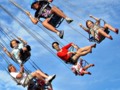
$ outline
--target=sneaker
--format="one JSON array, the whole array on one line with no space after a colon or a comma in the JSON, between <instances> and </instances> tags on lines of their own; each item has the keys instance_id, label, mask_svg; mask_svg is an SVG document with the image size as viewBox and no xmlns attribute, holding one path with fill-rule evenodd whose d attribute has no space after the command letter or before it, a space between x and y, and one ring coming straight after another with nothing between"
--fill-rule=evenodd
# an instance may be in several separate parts
<instances>
[{"instance_id":1,"label":"sneaker","mask_svg":"<svg viewBox=\"0 0 120 90\"><path fill-rule=\"evenodd\" d=\"M59 31L59 36L62 40L63 39L64 33L64 31Z\"/></svg>"},{"instance_id":2,"label":"sneaker","mask_svg":"<svg viewBox=\"0 0 120 90\"><path fill-rule=\"evenodd\" d=\"M72 19L67 17L66 20L69 25L73 20Z\"/></svg>"},{"instance_id":3,"label":"sneaker","mask_svg":"<svg viewBox=\"0 0 120 90\"><path fill-rule=\"evenodd\" d=\"M96 48L96 44L94 44L93 47Z\"/></svg>"},{"instance_id":4,"label":"sneaker","mask_svg":"<svg viewBox=\"0 0 120 90\"><path fill-rule=\"evenodd\" d=\"M93 44L92 47L96 48L96 44Z\"/></svg>"},{"instance_id":5,"label":"sneaker","mask_svg":"<svg viewBox=\"0 0 120 90\"><path fill-rule=\"evenodd\" d=\"M92 64L90 65L93 67L96 65Z\"/></svg>"},{"instance_id":6,"label":"sneaker","mask_svg":"<svg viewBox=\"0 0 120 90\"><path fill-rule=\"evenodd\" d=\"M109 39L113 40L112 36L110 36Z\"/></svg>"},{"instance_id":7,"label":"sneaker","mask_svg":"<svg viewBox=\"0 0 120 90\"><path fill-rule=\"evenodd\" d=\"M89 75L92 75L90 74L92 73L88 72Z\"/></svg>"},{"instance_id":8,"label":"sneaker","mask_svg":"<svg viewBox=\"0 0 120 90\"><path fill-rule=\"evenodd\" d=\"M119 31L116 27L115 32L117 35L119 32Z\"/></svg>"},{"instance_id":9,"label":"sneaker","mask_svg":"<svg viewBox=\"0 0 120 90\"><path fill-rule=\"evenodd\" d=\"M51 83L52 81L56 76L57 75L51 75L53 76L48 76L48 78L44 81L46 81L45 84L47 84L47 85Z\"/></svg>"}]
</instances>

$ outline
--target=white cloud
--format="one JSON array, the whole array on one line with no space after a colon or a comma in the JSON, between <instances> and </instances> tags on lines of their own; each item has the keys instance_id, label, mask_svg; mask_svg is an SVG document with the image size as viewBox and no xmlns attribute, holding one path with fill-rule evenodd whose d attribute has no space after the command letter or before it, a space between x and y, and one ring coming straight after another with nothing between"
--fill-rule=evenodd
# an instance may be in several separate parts
<instances>
[{"instance_id":1,"label":"white cloud","mask_svg":"<svg viewBox=\"0 0 120 90\"><path fill-rule=\"evenodd\" d=\"M9 90L14 90L12 89L21 90L27 90L25 89L21 86L19 86L14 82L16 81L13 81L9 75L8 74L8 73L2 70L0 70L0 90L4 90L2 89Z\"/></svg>"}]
</instances>

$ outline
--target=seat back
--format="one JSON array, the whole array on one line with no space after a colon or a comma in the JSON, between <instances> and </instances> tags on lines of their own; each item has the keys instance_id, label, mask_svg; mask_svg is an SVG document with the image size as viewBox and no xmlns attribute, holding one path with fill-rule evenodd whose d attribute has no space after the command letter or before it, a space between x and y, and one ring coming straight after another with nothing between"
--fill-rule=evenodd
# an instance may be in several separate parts
<instances>
[{"instance_id":1,"label":"seat back","mask_svg":"<svg viewBox=\"0 0 120 90\"><path fill-rule=\"evenodd\" d=\"M99 44L100 43L105 39L105 37L101 35L100 38ZM107 29L106 28L104 32L106 32L108 34L111 32Z\"/></svg>"},{"instance_id":2,"label":"seat back","mask_svg":"<svg viewBox=\"0 0 120 90\"><path fill-rule=\"evenodd\" d=\"M63 21L65 19L55 14L54 13L51 17L50 22L49 20L49 25L50 23L53 27L58 28Z\"/></svg>"},{"instance_id":3,"label":"seat back","mask_svg":"<svg viewBox=\"0 0 120 90\"><path fill-rule=\"evenodd\" d=\"M94 42L101 43L105 38L103 35L99 35L100 39L98 42L93 36L89 36L89 40L90 42ZM104 32L106 32L108 34L111 32L107 29L106 28Z\"/></svg>"}]
</instances>

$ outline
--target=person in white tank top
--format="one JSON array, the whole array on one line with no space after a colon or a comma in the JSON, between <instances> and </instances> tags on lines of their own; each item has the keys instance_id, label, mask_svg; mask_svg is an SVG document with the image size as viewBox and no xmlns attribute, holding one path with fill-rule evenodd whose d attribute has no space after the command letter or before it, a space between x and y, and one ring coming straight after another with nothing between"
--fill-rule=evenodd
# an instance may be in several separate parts
<instances>
[{"instance_id":1,"label":"person in white tank top","mask_svg":"<svg viewBox=\"0 0 120 90\"><path fill-rule=\"evenodd\" d=\"M8 71L10 72L11 77L13 77L17 82L18 83L23 86L27 86L30 80L35 77L36 78L37 78L44 81L46 85L47 84L48 84L52 82L52 81L56 76L57 75L53 75L49 76L42 72L43 71L37 70L34 72L27 74L28 73L24 72L24 68L23 65L21 65L20 70L21 71L17 71L15 67L15 65L14 67L11 63L8 67Z\"/></svg>"}]
</instances>

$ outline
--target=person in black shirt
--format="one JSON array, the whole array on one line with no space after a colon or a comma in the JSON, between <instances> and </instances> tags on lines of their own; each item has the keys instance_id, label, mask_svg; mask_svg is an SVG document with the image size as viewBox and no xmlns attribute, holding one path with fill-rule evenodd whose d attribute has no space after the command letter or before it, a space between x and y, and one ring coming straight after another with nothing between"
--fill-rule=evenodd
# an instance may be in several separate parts
<instances>
[{"instance_id":1,"label":"person in black shirt","mask_svg":"<svg viewBox=\"0 0 120 90\"><path fill-rule=\"evenodd\" d=\"M55 33L61 38L63 38L64 32L65 31L60 31L58 30L50 24L49 25L50 18L52 14L56 14L61 17L65 19L68 23L71 23L73 20L65 15L64 13L55 6L51 7L49 4L49 2L52 2L52 0L47 0L49 1L43 0L45 1L37 1L33 3L32 2L31 8L35 10L36 10L34 17L31 16L30 12L26 12L26 13L30 18L33 23L36 24L38 23L40 18L44 18L45 19L42 23L43 26L51 31Z\"/></svg>"}]
</instances>

